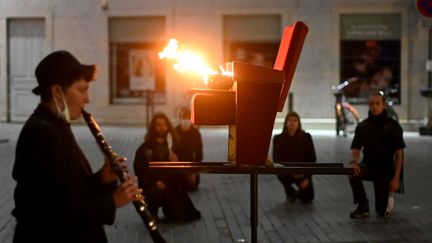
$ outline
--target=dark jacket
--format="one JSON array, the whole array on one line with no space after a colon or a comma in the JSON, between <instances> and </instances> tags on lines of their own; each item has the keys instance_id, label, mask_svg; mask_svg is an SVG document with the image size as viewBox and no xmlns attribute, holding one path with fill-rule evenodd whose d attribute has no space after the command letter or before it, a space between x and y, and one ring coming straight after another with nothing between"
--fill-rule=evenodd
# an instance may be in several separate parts
<instances>
[{"instance_id":1,"label":"dark jacket","mask_svg":"<svg viewBox=\"0 0 432 243\"><path fill-rule=\"evenodd\" d=\"M160 161L169 162L169 158L170 152L168 148L168 144L166 142L163 144L159 144L156 142L148 142L146 141L140 145L136 152L133 165L135 174L138 178L140 188L144 189L144 193L146 193L146 190L151 188L155 186L156 182L160 180L167 186L177 188L178 186L178 178L172 174L166 173L149 173L148 171L149 161ZM175 154L179 154L180 147L177 139L173 144L171 149Z\"/></svg>"},{"instance_id":2,"label":"dark jacket","mask_svg":"<svg viewBox=\"0 0 432 243\"><path fill-rule=\"evenodd\" d=\"M148 189L155 186L156 181L160 180L166 185L170 184L170 175L162 173L157 174L148 172L149 162L152 161L162 161L169 162L169 151L167 143L163 144L144 142L137 150L135 156L134 162L133 164L135 173L138 178L139 182L139 187L143 189L145 194Z\"/></svg>"},{"instance_id":3,"label":"dark jacket","mask_svg":"<svg viewBox=\"0 0 432 243\"><path fill-rule=\"evenodd\" d=\"M316 156L314 147L311 135L303 131L297 131L292 137L287 133L283 133L276 135L273 140L273 162L316 162ZM311 175L305 175L306 177L311 178Z\"/></svg>"},{"instance_id":4,"label":"dark jacket","mask_svg":"<svg viewBox=\"0 0 432 243\"><path fill-rule=\"evenodd\" d=\"M199 131L195 126L191 126L187 131L182 130L180 125L175 128L175 129L180 138L181 145L180 150L178 153L179 161L201 162L203 158L203 150L202 152L203 147L201 135Z\"/></svg>"},{"instance_id":5,"label":"dark jacket","mask_svg":"<svg viewBox=\"0 0 432 243\"><path fill-rule=\"evenodd\" d=\"M316 162L316 158L315 151L311 135L303 131L298 131L294 136L290 136L286 133L282 133L275 136L273 142L273 162Z\"/></svg>"},{"instance_id":6,"label":"dark jacket","mask_svg":"<svg viewBox=\"0 0 432 243\"><path fill-rule=\"evenodd\" d=\"M394 155L397 150L405 148L405 143L403 139L403 131L398 122L388 117L385 109L382 113L377 116L373 116L370 112L368 118L361 122L356 128L355 134L352 142L351 149L363 149L363 160L372 174L376 176L386 176L391 177L394 172Z\"/></svg>"},{"instance_id":7,"label":"dark jacket","mask_svg":"<svg viewBox=\"0 0 432 243\"><path fill-rule=\"evenodd\" d=\"M108 185L102 183L99 173L93 173L89 164L74 137L69 124L57 116L45 105L40 104L25 124L19 136L16 148L16 158L12 175L17 184L14 192L15 208L12 213L16 217L17 225L13 242L108 242L103 228L103 224L113 224L116 209L112 193L115 187L115 183Z\"/></svg>"},{"instance_id":8,"label":"dark jacket","mask_svg":"<svg viewBox=\"0 0 432 243\"><path fill-rule=\"evenodd\" d=\"M163 213L170 219L177 221L187 221L200 218L200 213L193 204L187 192L184 188L184 180L182 174L157 173L151 172L148 169L150 161L169 161L169 156L170 152L167 143L161 144L154 142L145 142L137 149L134 162L134 170L139 182L139 187L144 189L145 197L150 211L155 218L157 216L158 208L162 207ZM163 189L159 189L156 185L157 180L161 181L167 186ZM178 146L175 142L172 149L174 153L178 154Z\"/></svg>"}]
</instances>

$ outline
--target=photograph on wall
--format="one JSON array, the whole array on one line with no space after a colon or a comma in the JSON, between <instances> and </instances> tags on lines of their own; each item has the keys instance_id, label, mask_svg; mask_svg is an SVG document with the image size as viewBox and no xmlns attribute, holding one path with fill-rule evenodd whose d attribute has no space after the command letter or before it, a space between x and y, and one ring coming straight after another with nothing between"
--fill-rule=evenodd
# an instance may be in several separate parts
<instances>
[{"instance_id":1,"label":"photograph on wall","mask_svg":"<svg viewBox=\"0 0 432 243\"><path fill-rule=\"evenodd\" d=\"M129 52L129 82L130 90L142 91L147 90L154 90L155 88L156 75L155 72L156 72L154 64L154 60L153 60L155 56L153 52L149 50L131 49Z\"/></svg>"},{"instance_id":2,"label":"photograph on wall","mask_svg":"<svg viewBox=\"0 0 432 243\"><path fill-rule=\"evenodd\" d=\"M348 85L344 89L344 93L349 101L355 103L365 103L369 94L378 90L383 92L397 104L400 104L401 80L401 53L400 30L400 15L396 14L384 14L384 16L377 14L348 14L341 16L340 66L340 83L348 81Z\"/></svg>"},{"instance_id":3,"label":"photograph on wall","mask_svg":"<svg viewBox=\"0 0 432 243\"><path fill-rule=\"evenodd\" d=\"M132 99L139 99L145 102L146 100L146 96L149 91L155 94L156 99L161 101L165 99L165 68L162 62L157 57L157 51L161 49L162 44L158 43L132 43L118 42L116 43L111 43L110 50L111 77L113 97L115 100L127 98Z\"/></svg>"},{"instance_id":4,"label":"photograph on wall","mask_svg":"<svg viewBox=\"0 0 432 243\"><path fill-rule=\"evenodd\" d=\"M386 92L399 100L400 84L400 41L386 41L366 40L364 41L341 41L341 48L342 61L341 76L343 81L347 80L351 83L345 88L345 95L349 98L358 98L359 102L363 98L367 98L370 93L376 90Z\"/></svg>"}]
</instances>

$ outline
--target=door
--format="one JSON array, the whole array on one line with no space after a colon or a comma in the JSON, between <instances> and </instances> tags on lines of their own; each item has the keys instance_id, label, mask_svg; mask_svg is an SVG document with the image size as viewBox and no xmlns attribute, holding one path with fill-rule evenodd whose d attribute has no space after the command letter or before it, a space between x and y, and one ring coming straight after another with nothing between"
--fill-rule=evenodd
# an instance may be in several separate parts
<instances>
[{"instance_id":1,"label":"door","mask_svg":"<svg viewBox=\"0 0 432 243\"><path fill-rule=\"evenodd\" d=\"M25 121L33 111L41 99L30 91L37 86L37 82L34 73L35 68L38 63L44 56L45 30L45 21L41 18L33 18L29 19L8 19L8 48L9 70L9 87L10 121Z\"/></svg>"}]
</instances>

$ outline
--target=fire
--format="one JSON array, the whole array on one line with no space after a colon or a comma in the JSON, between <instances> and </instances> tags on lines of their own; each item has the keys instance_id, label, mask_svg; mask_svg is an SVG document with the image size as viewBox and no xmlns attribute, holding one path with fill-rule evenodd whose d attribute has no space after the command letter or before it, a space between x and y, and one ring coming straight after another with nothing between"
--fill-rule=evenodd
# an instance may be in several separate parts
<instances>
[{"instance_id":1,"label":"fire","mask_svg":"<svg viewBox=\"0 0 432 243\"><path fill-rule=\"evenodd\" d=\"M193 73L201 76L205 84L208 84L209 77L215 75L232 76L232 73L225 71L223 67L219 65L220 69L220 72L210 67L204 60L201 55L191 50L187 49L183 46L179 46L177 39L171 38L166 47L164 47L163 51L159 52L159 58L171 62L174 69L180 73Z\"/></svg>"}]
</instances>

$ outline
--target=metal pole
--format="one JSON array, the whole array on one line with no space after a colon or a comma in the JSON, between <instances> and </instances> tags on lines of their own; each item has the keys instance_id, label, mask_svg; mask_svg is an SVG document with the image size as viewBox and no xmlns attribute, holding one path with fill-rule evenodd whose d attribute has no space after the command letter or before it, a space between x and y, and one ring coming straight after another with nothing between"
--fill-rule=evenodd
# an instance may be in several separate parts
<instances>
[{"instance_id":1,"label":"metal pole","mask_svg":"<svg viewBox=\"0 0 432 243\"><path fill-rule=\"evenodd\" d=\"M258 206L257 208L258 202L258 188L257 177L258 177L256 173L251 173L250 176L250 201L251 205L250 209L251 217L251 242L253 243L257 243L257 236L258 216Z\"/></svg>"},{"instance_id":2,"label":"metal pole","mask_svg":"<svg viewBox=\"0 0 432 243\"><path fill-rule=\"evenodd\" d=\"M151 112L151 117L153 117L155 110L155 106L154 95L154 91L152 90L148 92L150 92L150 96Z\"/></svg>"},{"instance_id":3,"label":"metal pole","mask_svg":"<svg viewBox=\"0 0 432 243\"><path fill-rule=\"evenodd\" d=\"M292 112L293 110L293 94L294 93L290 92L288 98L288 112Z\"/></svg>"},{"instance_id":4,"label":"metal pole","mask_svg":"<svg viewBox=\"0 0 432 243\"><path fill-rule=\"evenodd\" d=\"M428 54L428 62L427 66L428 78L428 84L426 89L422 90L420 90L420 94L426 99L426 108L425 117L426 123L425 121L425 126L420 127L419 130L420 135L432 135L432 72L430 71L430 67L428 67L430 60L432 60L432 28L429 28L429 40L428 45L429 43Z\"/></svg>"},{"instance_id":5,"label":"metal pole","mask_svg":"<svg viewBox=\"0 0 432 243\"><path fill-rule=\"evenodd\" d=\"M428 59L431 60L432 60L432 28L429 28L429 42ZM430 71L428 71L428 89L432 89L432 72Z\"/></svg>"},{"instance_id":6,"label":"metal pole","mask_svg":"<svg viewBox=\"0 0 432 243\"><path fill-rule=\"evenodd\" d=\"M146 125L148 128L150 121L150 101L149 92L150 92L149 90L145 90L146 98Z\"/></svg>"}]
</instances>

